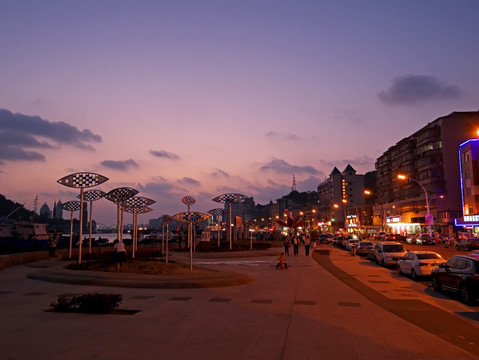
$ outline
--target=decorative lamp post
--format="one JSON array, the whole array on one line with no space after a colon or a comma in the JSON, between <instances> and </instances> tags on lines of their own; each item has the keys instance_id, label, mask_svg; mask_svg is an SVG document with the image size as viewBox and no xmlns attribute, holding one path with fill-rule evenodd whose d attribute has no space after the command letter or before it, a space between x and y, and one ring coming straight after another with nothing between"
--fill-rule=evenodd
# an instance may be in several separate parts
<instances>
[{"instance_id":1,"label":"decorative lamp post","mask_svg":"<svg viewBox=\"0 0 479 360\"><path fill-rule=\"evenodd\" d=\"M73 227L73 212L76 211L80 210L80 202L78 201L68 201L70 202L63 203L62 206L63 209L71 212L71 220L70 233L69 254L69 259L71 259L72 253L72 247ZM81 248L81 241L80 239L80 245L79 245Z\"/></svg>"},{"instance_id":2,"label":"decorative lamp post","mask_svg":"<svg viewBox=\"0 0 479 360\"><path fill-rule=\"evenodd\" d=\"M123 205L123 210L129 213L133 213L133 226L134 230L132 234L132 258L136 257L135 256L135 251L137 248L137 215L140 214L147 213L152 211L154 210L146 206L132 205Z\"/></svg>"},{"instance_id":3,"label":"decorative lamp post","mask_svg":"<svg viewBox=\"0 0 479 360\"><path fill-rule=\"evenodd\" d=\"M189 214L191 205L195 204L197 202L196 201L193 197L189 196L186 196L181 199L181 200L186 206L187 204L188 209L187 213ZM190 249L195 246L194 241L193 239L192 241L192 222L188 222L188 232L187 237L188 245L190 248Z\"/></svg>"},{"instance_id":4,"label":"decorative lamp post","mask_svg":"<svg viewBox=\"0 0 479 360\"><path fill-rule=\"evenodd\" d=\"M178 221L190 223L189 224L190 228L193 223L195 223L196 224L209 218L210 216L211 215L197 212L182 212L184 213L179 213L172 216L173 219ZM194 270L193 269L193 248L194 247L190 246L190 271Z\"/></svg>"},{"instance_id":5,"label":"decorative lamp post","mask_svg":"<svg viewBox=\"0 0 479 360\"><path fill-rule=\"evenodd\" d=\"M217 208L207 211L208 214L217 216L217 220L218 242L218 247L220 247L221 225L221 223L219 219L220 215L223 216L224 212L224 209L218 208Z\"/></svg>"},{"instance_id":6,"label":"decorative lamp post","mask_svg":"<svg viewBox=\"0 0 479 360\"><path fill-rule=\"evenodd\" d=\"M132 188L126 187L122 187L120 188L116 188L112 190L105 195L105 198L117 204L117 238L119 242L123 242L122 235L123 231L122 220L122 211L121 204L125 201L139 193L138 190Z\"/></svg>"},{"instance_id":7,"label":"decorative lamp post","mask_svg":"<svg viewBox=\"0 0 479 360\"><path fill-rule=\"evenodd\" d=\"M84 192L84 199L90 201L89 226L89 252L91 255L92 235L92 211L93 201L99 200L100 199L106 195L106 193L100 190L89 190ZM80 195L77 197L80 198Z\"/></svg>"},{"instance_id":8,"label":"decorative lamp post","mask_svg":"<svg viewBox=\"0 0 479 360\"><path fill-rule=\"evenodd\" d=\"M227 203L229 206L229 234L230 250L232 250L232 231L231 227L232 225L232 221L231 216L232 218L231 209L231 204L234 203L242 201L246 198L246 196L241 194L235 193L227 193L218 196L213 199L213 201L221 203Z\"/></svg>"},{"instance_id":9,"label":"decorative lamp post","mask_svg":"<svg viewBox=\"0 0 479 360\"><path fill-rule=\"evenodd\" d=\"M165 215L162 220L163 230L164 233L164 229L164 228L166 224L166 249L165 246L164 246L165 240L164 234L163 234L162 239L162 252L163 254L163 249L165 248L165 260L167 264L168 262L168 250L169 243L168 245L169 239L169 224L171 223L172 219L172 217L168 215Z\"/></svg>"},{"instance_id":10,"label":"decorative lamp post","mask_svg":"<svg viewBox=\"0 0 479 360\"><path fill-rule=\"evenodd\" d=\"M78 263L81 264L82 247L83 213L84 188L94 187L105 182L109 179L102 175L94 173L88 172L80 172L78 173L70 174L56 181L60 184L69 187L76 188L80 188L80 231L79 235L80 239L79 248L79 258Z\"/></svg>"},{"instance_id":11,"label":"decorative lamp post","mask_svg":"<svg viewBox=\"0 0 479 360\"><path fill-rule=\"evenodd\" d=\"M364 190L364 194L367 195L372 195L376 197L380 202L382 207L382 218L381 227L382 227L381 231L385 232L385 221L386 215L385 210L384 203L381 197L380 197L376 194L368 190Z\"/></svg>"},{"instance_id":12,"label":"decorative lamp post","mask_svg":"<svg viewBox=\"0 0 479 360\"><path fill-rule=\"evenodd\" d=\"M133 248L132 253L133 259L135 254L135 250L137 250L137 213L145 213L140 211L143 209L149 209L146 207L155 203L154 200L144 197L135 196L123 201L123 205L125 209L128 208L132 210L133 216L133 230L134 228L132 239L132 244ZM148 212L152 211L152 209L149 210Z\"/></svg>"},{"instance_id":13,"label":"decorative lamp post","mask_svg":"<svg viewBox=\"0 0 479 360\"><path fill-rule=\"evenodd\" d=\"M432 236L432 232L431 227L433 220L432 216L430 213L429 201L427 192L423 184L417 180L411 177L401 174L397 174L397 178L401 180L409 179L415 182L419 185L420 185L423 190L425 194L425 199L427 208L427 212L425 218L425 224L429 226L428 227L429 235Z\"/></svg>"}]
</instances>

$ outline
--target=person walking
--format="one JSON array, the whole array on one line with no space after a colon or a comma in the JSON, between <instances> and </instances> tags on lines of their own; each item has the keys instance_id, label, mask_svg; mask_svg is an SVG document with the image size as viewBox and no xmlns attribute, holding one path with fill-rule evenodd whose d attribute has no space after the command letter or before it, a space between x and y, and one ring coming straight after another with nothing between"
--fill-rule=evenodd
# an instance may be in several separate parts
<instances>
[{"instance_id":1,"label":"person walking","mask_svg":"<svg viewBox=\"0 0 479 360\"><path fill-rule=\"evenodd\" d=\"M113 246L116 251L115 254L115 260L117 267L117 272L121 271L121 269L123 262L126 262L126 258L127 252L123 243L118 241L119 240L115 240Z\"/></svg>"},{"instance_id":2,"label":"person walking","mask_svg":"<svg viewBox=\"0 0 479 360\"><path fill-rule=\"evenodd\" d=\"M297 235L293 235L293 252L295 256L298 255L299 251L299 237L298 239Z\"/></svg>"},{"instance_id":3,"label":"person walking","mask_svg":"<svg viewBox=\"0 0 479 360\"><path fill-rule=\"evenodd\" d=\"M54 257L55 255L55 251L58 245L59 236L59 232L58 231L54 231L48 244L49 248L49 257Z\"/></svg>"},{"instance_id":4,"label":"person walking","mask_svg":"<svg viewBox=\"0 0 479 360\"><path fill-rule=\"evenodd\" d=\"M303 241L305 248L305 255L308 256L309 256L310 244L310 239L309 234L303 234Z\"/></svg>"},{"instance_id":5,"label":"person walking","mask_svg":"<svg viewBox=\"0 0 479 360\"><path fill-rule=\"evenodd\" d=\"M285 253L286 255L290 255L289 253L289 249L291 245L291 240L289 236L286 236L283 241Z\"/></svg>"}]
</instances>

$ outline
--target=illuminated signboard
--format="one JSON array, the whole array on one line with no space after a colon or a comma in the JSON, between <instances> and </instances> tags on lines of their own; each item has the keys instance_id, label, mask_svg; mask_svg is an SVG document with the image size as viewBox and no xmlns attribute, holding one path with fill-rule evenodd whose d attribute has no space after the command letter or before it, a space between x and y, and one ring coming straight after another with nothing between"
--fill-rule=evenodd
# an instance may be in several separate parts
<instances>
[{"instance_id":1,"label":"illuminated signboard","mask_svg":"<svg viewBox=\"0 0 479 360\"><path fill-rule=\"evenodd\" d=\"M391 216L387 217L387 223L400 223L401 221L401 216L399 215L395 216Z\"/></svg>"}]
</instances>

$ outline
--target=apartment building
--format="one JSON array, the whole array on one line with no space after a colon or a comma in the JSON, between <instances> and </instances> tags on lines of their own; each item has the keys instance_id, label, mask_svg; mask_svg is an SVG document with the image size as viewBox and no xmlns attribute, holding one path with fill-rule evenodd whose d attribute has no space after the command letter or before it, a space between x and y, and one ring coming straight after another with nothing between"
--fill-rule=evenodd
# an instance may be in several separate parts
<instances>
[{"instance_id":1,"label":"apartment building","mask_svg":"<svg viewBox=\"0 0 479 360\"><path fill-rule=\"evenodd\" d=\"M460 144L476 136L479 125L479 112L454 112L446 116L441 117L423 127L412 135L403 139L383 153L377 160L375 165L377 172L377 195L382 199L388 215L387 220L390 231L396 233L410 233L427 232L430 224L433 231L451 235L453 231L454 219L462 215L462 208L459 159L458 153ZM373 212L378 213L384 210L376 205ZM398 179L398 175L405 175L405 180ZM428 209L432 217L427 214Z\"/></svg>"}]
</instances>

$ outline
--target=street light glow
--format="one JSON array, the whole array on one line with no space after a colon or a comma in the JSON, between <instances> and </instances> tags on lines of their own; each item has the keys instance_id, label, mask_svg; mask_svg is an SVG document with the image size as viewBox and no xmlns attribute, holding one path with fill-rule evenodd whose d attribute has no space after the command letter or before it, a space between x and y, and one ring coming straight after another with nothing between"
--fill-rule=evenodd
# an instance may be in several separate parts
<instances>
[{"instance_id":1,"label":"street light glow","mask_svg":"<svg viewBox=\"0 0 479 360\"><path fill-rule=\"evenodd\" d=\"M397 178L401 180L405 180L407 177L407 176L402 174L398 174L397 177Z\"/></svg>"}]
</instances>

